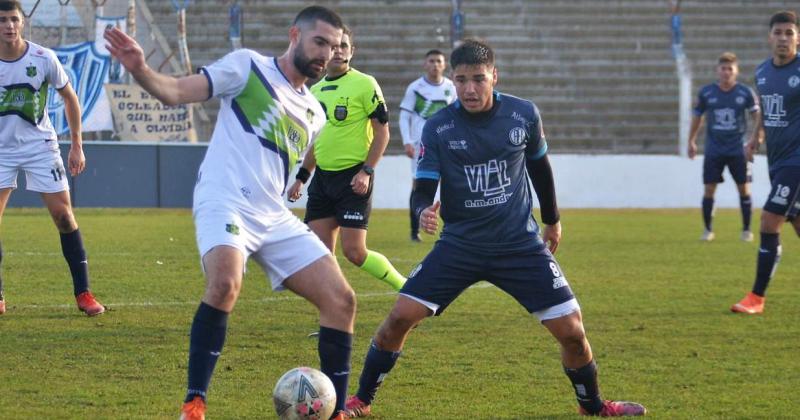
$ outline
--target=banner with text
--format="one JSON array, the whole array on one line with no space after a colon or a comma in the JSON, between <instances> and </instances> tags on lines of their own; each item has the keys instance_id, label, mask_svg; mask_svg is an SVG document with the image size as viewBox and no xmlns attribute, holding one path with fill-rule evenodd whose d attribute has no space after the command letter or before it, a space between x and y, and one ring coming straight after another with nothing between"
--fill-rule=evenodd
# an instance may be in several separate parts
<instances>
[{"instance_id":1,"label":"banner with text","mask_svg":"<svg viewBox=\"0 0 800 420\"><path fill-rule=\"evenodd\" d=\"M107 84L105 87L111 107L116 135L123 141L187 141L193 143L197 141L197 137L193 122L192 105L166 106L138 85Z\"/></svg>"}]
</instances>

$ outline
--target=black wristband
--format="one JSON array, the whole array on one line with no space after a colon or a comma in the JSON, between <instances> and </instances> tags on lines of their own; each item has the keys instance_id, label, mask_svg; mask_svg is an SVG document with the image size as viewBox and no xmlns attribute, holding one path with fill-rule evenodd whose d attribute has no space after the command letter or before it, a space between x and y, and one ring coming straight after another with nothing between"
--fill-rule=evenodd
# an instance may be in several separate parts
<instances>
[{"instance_id":1,"label":"black wristband","mask_svg":"<svg viewBox=\"0 0 800 420\"><path fill-rule=\"evenodd\" d=\"M312 174L305 168L304 167L300 167L296 175L296 179L301 181L302 183L306 183Z\"/></svg>"}]
</instances>

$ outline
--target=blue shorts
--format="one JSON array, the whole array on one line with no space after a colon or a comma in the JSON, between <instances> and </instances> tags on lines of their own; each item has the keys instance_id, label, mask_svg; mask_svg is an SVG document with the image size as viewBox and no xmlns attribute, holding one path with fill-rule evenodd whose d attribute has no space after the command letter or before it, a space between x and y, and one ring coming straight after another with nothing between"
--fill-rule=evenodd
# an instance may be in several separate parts
<instances>
[{"instance_id":1,"label":"blue shorts","mask_svg":"<svg viewBox=\"0 0 800 420\"><path fill-rule=\"evenodd\" d=\"M715 184L724 182L723 173L726 165L735 183L739 185L752 182L752 163L747 161L744 155L736 156L705 156L703 166L703 184Z\"/></svg>"},{"instance_id":2,"label":"blue shorts","mask_svg":"<svg viewBox=\"0 0 800 420\"><path fill-rule=\"evenodd\" d=\"M768 212L784 216L788 218L795 218L800 210L800 166L786 166L770 172L771 186L771 190L763 209Z\"/></svg>"},{"instance_id":3,"label":"blue shorts","mask_svg":"<svg viewBox=\"0 0 800 420\"><path fill-rule=\"evenodd\" d=\"M399 293L421 302L436 304L435 315L439 315L468 287L481 280L485 280L503 290L514 298L531 314L572 300L574 296L558 264L551 253L545 248L540 249L533 247L529 250L498 254L471 250L440 240L426 257L410 274L407 281Z\"/></svg>"}]
</instances>

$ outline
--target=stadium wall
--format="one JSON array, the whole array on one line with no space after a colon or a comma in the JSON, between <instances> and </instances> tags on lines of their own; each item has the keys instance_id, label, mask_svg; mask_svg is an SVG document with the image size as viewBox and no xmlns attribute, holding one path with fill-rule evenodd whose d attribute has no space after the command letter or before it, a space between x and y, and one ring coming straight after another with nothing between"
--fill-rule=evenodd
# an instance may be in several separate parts
<instances>
[{"instance_id":1,"label":"stadium wall","mask_svg":"<svg viewBox=\"0 0 800 420\"><path fill-rule=\"evenodd\" d=\"M550 156L555 173L559 205L563 208L688 208L699 207L703 190L701 178L702 170L702 158L691 160L675 156L649 155L587 155L555 154ZM84 150L87 157L87 171L70 181L72 199L75 207L190 207L197 170L206 150L205 144L101 142L84 142ZM407 208L411 181L411 171L408 157L397 155L383 157L376 172L373 208ZM754 165L753 201L759 207L770 191L765 156L757 156ZM41 207L41 201L37 194L25 190L25 176L19 176L19 189L12 194L9 207ZM735 186L726 173L726 183L718 188L716 202L718 207L738 208L739 202ZM66 163L70 143L61 143L61 153ZM305 206L305 197L289 206L297 208Z\"/></svg>"}]
</instances>

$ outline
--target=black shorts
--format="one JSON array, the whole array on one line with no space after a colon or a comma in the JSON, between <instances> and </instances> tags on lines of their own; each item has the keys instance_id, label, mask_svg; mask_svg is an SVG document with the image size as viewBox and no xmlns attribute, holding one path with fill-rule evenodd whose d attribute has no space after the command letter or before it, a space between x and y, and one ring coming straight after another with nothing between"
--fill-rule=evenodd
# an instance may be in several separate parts
<instances>
[{"instance_id":1,"label":"black shorts","mask_svg":"<svg viewBox=\"0 0 800 420\"><path fill-rule=\"evenodd\" d=\"M774 214L783 215L788 218L795 218L800 210L800 167L796 166L787 166L770 172L771 188L769 195L763 209Z\"/></svg>"},{"instance_id":2,"label":"black shorts","mask_svg":"<svg viewBox=\"0 0 800 420\"><path fill-rule=\"evenodd\" d=\"M724 180L722 175L726 165L735 183L739 185L752 182L752 164L746 160L744 155L736 156L705 156L703 166L703 184L713 184L722 183Z\"/></svg>"},{"instance_id":3,"label":"black shorts","mask_svg":"<svg viewBox=\"0 0 800 420\"><path fill-rule=\"evenodd\" d=\"M562 271L551 253L546 249L532 246L529 250L489 254L455 245L439 240L431 251L417 267L413 269L400 293L419 300L437 305L436 315L440 315L463 291L473 284L484 279L509 294L531 313L546 309L566 302L575 298Z\"/></svg>"},{"instance_id":4,"label":"black shorts","mask_svg":"<svg viewBox=\"0 0 800 420\"><path fill-rule=\"evenodd\" d=\"M373 177L370 177L369 186L366 195L358 195L352 189L351 182L353 177L360 171L363 163L340 171L327 171L317 168L308 188L308 198L305 217L304 221L307 223L314 220L326 218L335 217L339 226L351 228L367 229L369 216L371 209L371 201L373 186Z\"/></svg>"}]
</instances>

